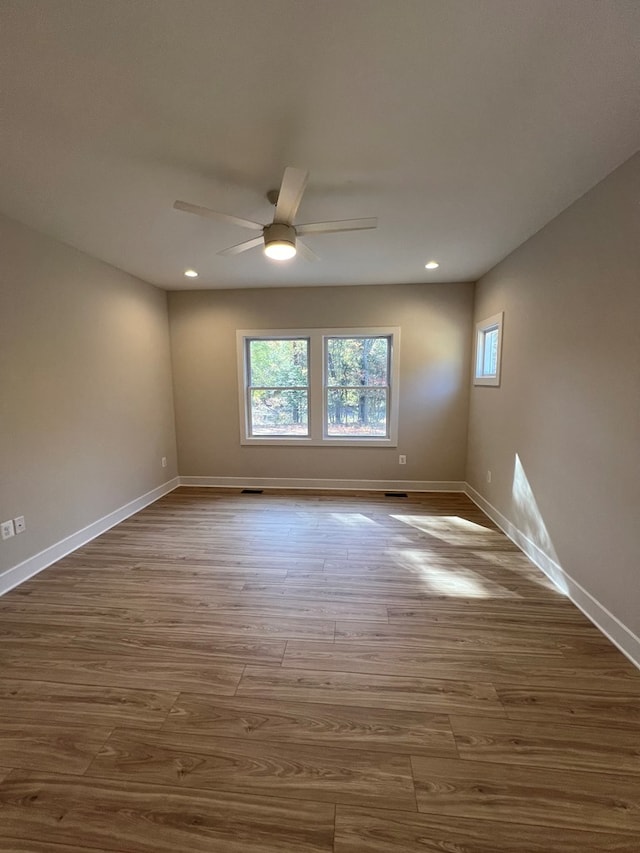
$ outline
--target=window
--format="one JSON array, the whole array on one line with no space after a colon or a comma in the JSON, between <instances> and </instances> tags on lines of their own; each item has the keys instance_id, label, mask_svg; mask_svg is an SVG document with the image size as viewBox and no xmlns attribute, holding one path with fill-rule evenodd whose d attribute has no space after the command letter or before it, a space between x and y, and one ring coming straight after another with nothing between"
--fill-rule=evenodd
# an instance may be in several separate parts
<instances>
[{"instance_id":1,"label":"window","mask_svg":"<svg viewBox=\"0 0 640 853\"><path fill-rule=\"evenodd\" d=\"M388 437L388 417L390 336L366 336L332 337L326 336L325 340L325 431L327 436L339 436L362 437L369 436Z\"/></svg>"},{"instance_id":2,"label":"window","mask_svg":"<svg viewBox=\"0 0 640 853\"><path fill-rule=\"evenodd\" d=\"M476 347L474 381L474 385L487 385L498 386L500 382L501 348L503 313L501 312L476 324Z\"/></svg>"},{"instance_id":3,"label":"window","mask_svg":"<svg viewBox=\"0 0 640 853\"><path fill-rule=\"evenodd\" d=\"M247 343L247 408L250 436L309 436L309 379L308 374L309 352L309 340L305 338L279 339L249 339Z\"/></svg>"},{"instance_id":4,"label":"window","mask_svg":"<svg viewBox=\"0 0 640 853\"><path fill-rule=\"evenodd\" d=\"M397 446L399 352L399 329L368 329L295 330L291 331L238 331L238 369L240 389L241 442L245 444L278 444Z\"/></svg>"}]
</instances>

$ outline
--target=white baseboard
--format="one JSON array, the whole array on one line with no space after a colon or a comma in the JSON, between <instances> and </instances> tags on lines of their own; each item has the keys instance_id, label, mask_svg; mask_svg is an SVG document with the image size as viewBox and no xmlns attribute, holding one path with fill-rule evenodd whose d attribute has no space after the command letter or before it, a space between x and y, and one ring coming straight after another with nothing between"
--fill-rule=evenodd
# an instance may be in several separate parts
<instances>
[{"instance_id":1,"label":"white baseboard","mask_svg":"<svg viewBox=\"0 0 640 853\"><path fill-rule=\"evenodd\" d=\"M615 646L637 667L640 668L640 639L578 582L571 577L555 560L551 558L470 485L466 482L464 491L468 496L552 581Z\"/></svg>"},{"instance_id":2,"label":"white baseboard","mask_svg":"<svg viewBox=\"0 0 640 853\"><path fill-rule=\"evenodd\" d=\"M464 492L465 483L461 481L434 481L388 480L328 479L292 478L219 477L206 476L180 476L180 486L214 488L259 488L282 489L320 490L394 491L417 492L429 491L446 492Z\"/></svg>"},{"instance_id":3,"label":"white baseboard","mask_svg":"<svg viewBox=\"0 0 640 853\"><path fill-rule=\"evenodd\" d=\"M130 516L156 501L179 486L179 477L176 477L119 508L4 572L0 576L0 595L7 592L75 550L108 530Z\"/></svg>"}]
</instances>

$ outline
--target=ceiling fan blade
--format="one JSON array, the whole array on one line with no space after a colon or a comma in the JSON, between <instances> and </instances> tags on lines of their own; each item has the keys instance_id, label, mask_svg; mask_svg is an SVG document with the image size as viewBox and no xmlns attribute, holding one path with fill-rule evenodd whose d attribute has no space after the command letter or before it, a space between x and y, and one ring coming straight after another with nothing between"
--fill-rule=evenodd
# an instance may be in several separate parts
<instances>
[{"instance_id":1,"label":"ceiling fan blade","mask_svg":"<svg viewBox=\"0 0 640 853\"><path fill-rule=\"evenodd\" d=\"M204 217L226 222L230 223L253 230L258 230L262 231L264 226L262 224L230 215L217 212L204 207L177 200L173 206L175 209L198 215Z\"/></svg>"},{"instance_id":2,"label":"ceiling fan blade","mask_svg":"<svg viewBox=\"0 0 640 853\"><path fill-rule=\"evenodd\" d=\"M305 225L296 225L296 234L332 234L338 231L365 231L369 229L378 227L378 221L374 215L368 219L339 219L334 222L309 222Z\"/></svg>"},{"instance_id":3,"label":"ceiling fan blade","mask_svg":"<svg viewBox=\"0 0 640 853\"><path fill-rule=\"evenodd\" d=\"M260 245L264 245L264 239L262 235L259 237L250 239L241 243L223 250L217 253L222 256L229 256L236 255Z\"/></svg>"},{"instance_id":4,"label":"ceiling fan blade","mask_svg":"<svg viewBox=\"0 0 640 853\"><path fill-rule=\"evenodd\" d=\"M374 229L377 227L377 218L367 218L324 222L310 223L296 226L296 234L303 235L317 233L333 233L337 232Z\"/></svg>"},{"instance_id":5,"label":"ceiling fan blade","mask_svg":"<svg viewBox=\"0 0 640 853\"><path fill-rule=\"evenodd\" d=\"M296 247L298 252L305 260L310 261L317 261L321 258L314 252L304 243L298 239L296 241Z\"/></svg>"},{"instance_id":6,"label":"ceiling fan blade","mask_svg":"<svg viewBox=\"0 0 640 853\"><path fill-rule=\"evenodd\" d=\"M278 196L274 217L274 223L292 224L298 210L308 179L308 171L294 167L287 167L285 170Z\"/></svg>"}]
</instances>

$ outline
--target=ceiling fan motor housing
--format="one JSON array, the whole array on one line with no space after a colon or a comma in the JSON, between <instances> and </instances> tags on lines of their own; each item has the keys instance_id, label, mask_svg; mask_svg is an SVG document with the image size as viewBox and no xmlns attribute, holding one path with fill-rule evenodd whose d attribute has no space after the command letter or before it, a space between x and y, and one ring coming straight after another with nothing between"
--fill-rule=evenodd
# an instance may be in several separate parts
<instances>
[{"instance_id":1,"label":"ceiling fan motor housing","mask_svg":"<svg viewBox=\"0 0 640 853\"><path fill-rule=\"evenodd\" d=\"M296 244L296 232L293 226L282 223L274 223L264 227L264 239L265 247L273 243L284 243L289 244L295 248Z\"/></svg>"}]
</instances>

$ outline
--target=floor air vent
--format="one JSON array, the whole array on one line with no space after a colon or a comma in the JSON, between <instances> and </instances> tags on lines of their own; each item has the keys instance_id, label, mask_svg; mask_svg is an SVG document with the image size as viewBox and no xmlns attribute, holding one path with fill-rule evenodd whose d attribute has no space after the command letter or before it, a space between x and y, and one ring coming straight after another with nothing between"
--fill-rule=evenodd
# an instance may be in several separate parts
<instances>
[{"instance_id":1,"label":"floor air vent","mask_svg":"<svg viewBox=\"0 0 640 853\"><path fill-rule=\"evenodd\" d=\"M240 494L263 494L263 490L261 489L242 489Z\"/></svg>"},{"instance_id":2,"label":"floor air vent","mask_svg":"<svg viewBox=\"0 0 640 853\"><path fill-rule=\"evenodd\" d=\"M407 498L408 496L406 492L385 492L384 495L385 497L394 498Z\"/></svg>"}]
</instances>

